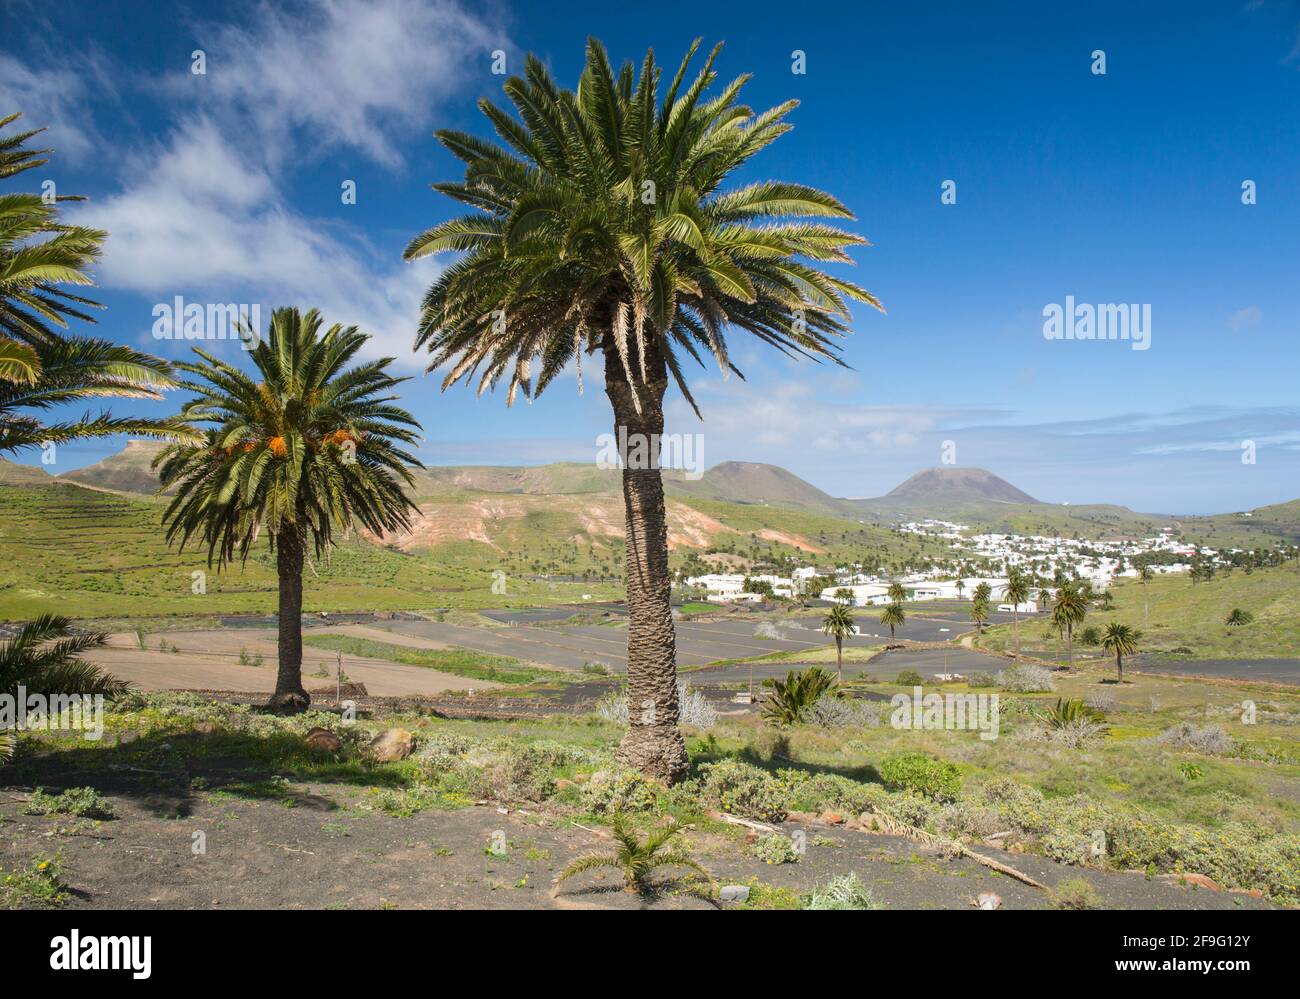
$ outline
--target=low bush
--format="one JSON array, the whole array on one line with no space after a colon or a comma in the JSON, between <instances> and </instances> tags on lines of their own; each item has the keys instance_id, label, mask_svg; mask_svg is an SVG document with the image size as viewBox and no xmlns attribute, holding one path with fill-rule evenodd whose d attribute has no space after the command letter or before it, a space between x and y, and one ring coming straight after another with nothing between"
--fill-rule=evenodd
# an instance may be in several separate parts
<instances>
[{"instance_id":1,"label":"low bush","mask_svg":"<svg viewBox=\"0 0 1300 999\"><path fill-rule=\"evenodd\" d=\"M882 780L888 788L898 790L911 790L937 801L948 801L956 798L961 788L961 773L954 764L932 759L920 753L906 752L889 756L882 760L878 768Z\"/></svg>"},{"instance_id":2,"label":"low bush","mask_svg":"<svg viewBox=\"0 0 1300 999\"><path fill-rule=\"evenodd\" d=\"M116 814L111 803L92 787L69 788L58 795L51 795L38 787L20 810L26 815L45 815L60 814L89 819L108 820L115 818Z\"/></svg>"},{"instance_id":3,"label":"low bush","mask_svg":"<svg viewBox=\"0 0 1300 999\"><path fill-rule=\"evenodd\" d=\"M997 685L1008 692L1021 693L1051 692L1055 690L1055 682L1049 670L1043 667L1021 663L1006 667L997 674Z\"/></svg>"}]
</instances>

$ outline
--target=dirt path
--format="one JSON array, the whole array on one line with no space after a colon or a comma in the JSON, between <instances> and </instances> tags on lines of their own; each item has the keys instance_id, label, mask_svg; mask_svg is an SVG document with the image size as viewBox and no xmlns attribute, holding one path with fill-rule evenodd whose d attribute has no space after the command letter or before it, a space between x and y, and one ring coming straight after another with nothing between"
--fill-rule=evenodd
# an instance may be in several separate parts
<instances>
[{"instance_id":1,"label":"dirt path","mask_svg":"<svg viewBox=\"0 0 1300 999\"><path fill-rule=\"evenodd\" d=\"M272 692L275 683L276 641L273 629L223 629L147 634L143 651L134 634L113 634L110 639L110 647L90 654L86 657L143 690L198 689ZM394 696L441 693L454 690L484 690L503 686L495 681L469 679L423 667L402 664L380 659L345 656L344 668L349 677L364 684L372 696ZM303 664L304 683L308 690L325 688L332 683L337 663L334 653L305 645ZM393 635L359 626L339 626L328 631L362 637L382 637L387 641L429 648L439 647L426 640L395 642ZM177 648L177 652L159 650L160 643ZM239 662L242 651L248 663ZM252 665L260 655L262 665Z\"/></svg>"}]
</instances>

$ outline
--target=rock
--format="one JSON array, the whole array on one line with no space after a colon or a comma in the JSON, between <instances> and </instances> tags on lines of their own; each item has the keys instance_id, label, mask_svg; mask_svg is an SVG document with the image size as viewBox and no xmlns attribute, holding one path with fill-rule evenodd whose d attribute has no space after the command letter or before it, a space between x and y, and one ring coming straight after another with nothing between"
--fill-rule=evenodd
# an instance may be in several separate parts
<instances>
[{"instance_id":1,"label":"rock","mask_svg":"<svg viewBox=\"0 0 1300 999\"><path fill-rule=\"evenodd\" d=\"M727 901L742 902L747 901L750 895L750 888L742 885L725 885L720 890L720 899L725 902Z\"/></svg>"},{"instance_id":2,"label":"rock","mask_svg":"<svg viewBox=\"0 0 1300 999\"><path fill-rule=\"evenodd\" d=\"M554 785L556 790L560 791L570 787L576 786L576 783L572 780L560 778L555 780Z\"/></svg>"},{"instance_id":3,"label":"rock","mask_svg":"<svg viewBox=\"0 0 1300 999\"><path fill-rule=\"evenodd\" d=\"M196 733L207 735L213 734L219 731L219 727L214 721L204 720L195 724L194 729Z\"/></svg>"},{"instance_id":4,"label":"rock","mask_svg":"<svg viewBox=\"0 0 1300 999\"><path fill-rule=\"evenodd\" d=\"M400 728L392 728L379 736L368 746L368 753L375 762L392 762L404 759L410 755L414 746L414 738L410 732Z\"/></svg>"},{"instance_id":5,"label":"rock","mask_svg":"<svg viewBox=\"0 0 1300 999\"><path fill-rule=\"evenodd\" d=\"M822 813L819 817L819 821L828 825L840 825L845 823L845 816L841 813L829 810Z\"/></svg>"},{"instance_id":6,"label":"rock","mask_svg":"<svg viewBox=\"0 0 1300 999\"><path fill-rule=\"evenodd\" d=\"M337 752L343 748L342 740L333 732L325 728L315 727L308 732L305 738L305 742L308 747L313 749L331 752Z\"/></svg>"},{"instance_id":7,"label":"rock","mask_svg":"<svg viewBox=\"0 0 1300 999\"><path fill-rule=\"evenodd\" d=\"M815 813L809 812L791 811L786 813L785 817L786 821L810 824L816 821L818 817Z\"/></svg>"},{"instance_id":8,"label":"rock","mask_svg":"<svg viewBox=\"0 0 1300 999\"><path fill-rule=\"evenodd\" d=\"M1178 884L1203 887L1216 892L1222 891L1221 886L1216 882L1207 876L1199 873L1181 873L1164 876Z\"/></svg>"},{"instance_id":9,"label":"rock","mask_svg":"<svg viewBox=\"0 0 1300 999\"><path fill-rule=\"evenodd\" d=\"M1002 901L1001 897L995 893L991 892L981 892L971 903L977 908L987 910L995 910L1001 907Z\"/></svg>"}]
</instances>

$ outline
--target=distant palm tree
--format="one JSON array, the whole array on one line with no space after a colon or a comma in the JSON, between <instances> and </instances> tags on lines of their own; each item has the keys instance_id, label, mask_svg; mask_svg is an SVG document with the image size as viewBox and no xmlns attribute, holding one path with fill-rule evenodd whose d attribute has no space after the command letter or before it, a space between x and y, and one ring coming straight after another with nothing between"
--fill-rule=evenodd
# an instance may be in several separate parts
<instances>
[{"instance_id":1,"label":"distant palm tree","mask_svg":"<svg viewBox=\"0 0 1300 999\"><path fill-rule=\"evenodd\" d=\"M977 636L982 634L982 629L989 616L990 612L989 604L987 599L976 597L973 601L972 607L970 613L971 619L977 624Z\"/></svg>"},{"instance_id":2,"label":"distant palm tree","mask_svg":"<svg viewBox=\"0 0 1300 999\"><path fill-rule=\"evenodd\" d=\"M835 641L837 652L837 667L839 683L843 683L842 656L842 647L844 639L852 635L854 626L853 619L844 605L837 604L829 609L823 621L822 631Z\"/></svg>"},{"instance_id":3,"label":"distant palm tree","mask_svg":"<svg viewBox=\"0 0 1300 999\"><path fill-rule=\"evenodd\" d=\"M699 42L691 46L660 100L661 70L647 52L639 77L630 63L615 72L601 43L592 38L576 93L559 87L540 58L527 56L524 75L503 83L519 118L484 99L478 103L504 144L451 130L435 134L467 167L463 183L438 183L434 188L472 207L472 213L440 223L411 240L405 255L410 260L449 250L465 254L443 270L425 297L416 344L431 351L430 369L444 369L443 390L462 380L476 380L480 391L506 382L506 401L536 397L566 368L590 354L600 354L617 439L650 444L640 462L634 446L621 464L625 511L629 697L654 709L635 713L617 753L622 764L669 782L685 775L689 762L678 726L675 638L671 613L664 495L657 444L664 429L664 399L670 379L694 409L682 362L711 355L724 374L736 370L724 334L735 328L788 354L839 361L837 339L848 332L849 300L880 304L867 291L819 268L820 261L851 262L846 248L866 242L861 236L808 218L851 219L848 209L832 196L801 184L763 181L724 192L726 178L791 127L784 120L796 101L757 114L736 100L748 77L742 75L708 100L717 47L692 82L686 76Z\"/></svg>"},{"instance_id":4,"label":"distant palm tree","mask_svg":"<svg viewBox=\"0 0 1300 999\"><path fill-rule=\"evenodd\" d=\"M1029 583L1025 576L1014 570L1009 576L1007 584L1004 590L1004 599L1012 605L1013 617L1013 628L1015 641L1016 655L1020 654L1021 650L1018 627L1018 607L1029 600Z\"/></svg>"},{"instance_id":5,"label":"distant palm tree","mask_svg":"<svg viewBox=\"0 0 1300 999\"><path fill-rule=\"evenodd\" d=\"M964 582L959 576L955 583L955 588L959 599L961 599L965 586Z\"/></svg>"},{"instance_id":6,"label":"distant palm tree","mask_svg":"<svg viewBox=\"0 0 1300 999\"><path fill-rule=\"evenodd\" d=\"M1115 655L1116 661L1118 682L1123 682L1123 656L1135 654L1143 632L1133 629L1125 624L1112 622L1107 625L1102 638L1102 646L1105 651Z\"/></svg>"},{"instance_id":7,"label":"distant palm tree","mask_svg":"<svg viewBox=\"0 0 1300 999\"><path fill-rule=\"evenodd\" d=\"M1144 600L1144 626L1149 627L1149 599L1148 584L1154 577L1154 573L1151 567L1147 564L1142 564L1139 569L1138 576L1142 584Z\"/></svg>"},{"instance_id":8,"label":"distant palm tree","mask_svg":"<svg viewBox=\"0 0 1300 999\"><path fill-rule=\"evenodd\" d=\"M175 387L167 362L110 341L67 336L63 331L70 320L95 321L85 310L99 305L67 288L92 284L88 269L98 257L106 232L64 224L59 219L60 202L85 200L70 194L48 199L37 193L0 194L0 453L91 437L102 437L125 433L176 439L177 433L166 421L87 414L78 420L44 424L36 414L61 404L105 397L160 399L162 390ZM0 136L0 181L46 164L48 149L30 149L25 143L41 129ZM0 119L0 131L21 116L13 114Z\"/></svg>"},{"instance_id":9,"label":"distant palm tree","mask_svg":"<svg viewBox=\"0 0 1300 999\"><path fill-rule=\"evenodd\" d=\"M1069 665L1073 669L1073 635L1075 627L1085 619L1088 607L1087 602L1078 586L1072 580L1065 580L1058 586L1053 611L1052 619L1057 628L1066 633L1069 650Z\"/></svg>"},{"instance_id":10,"label":"distant palm tree","mask_svg":"<svg viewBox=\"0 0 1300 999\"><path fill-rule=\"evenodd\" d=\"M906 618L903 606L899 603L890 603L883 612L880 619L880 623L889 627L890 631L891 641L894 637L895 633L895 626L900 627L904 625Z\"/></svg>"},{"instance_id":11,"label":"distant palm tree","mask_svg":"<svg viewBox=\"0 0 1300 999\"><path fill-rule=\"evenodd\" d=\"M982 581L976 587L972 595L972 599L976 601L981 601L987 604L991 601L992 593L992 588L990 584Z\"/></svg>"},{"instance_id":12,"label":"distant palm tree","mask_svg":"<svg viewBox=\"0 0 1300 999\"><path fill-rule=\"evenodd\" d=\"M901 604L905 602L907 595L906 590L902 584L896 581L890 584L887 593L889 600L893 603Z\"/></svg>"},{"instance_id":13,"label":"distant palm tree","mask_svg":"<svg viewBox=\"0 0 1300 999\"><path fill-rule=\"evenodd\" d=\"M354 327L333 326L322 332L322 320L316 310L279 309L273 313L267 338L249 352L257 379L197 348L200 362L176 365L192 377L182 385L197 396L182 408L181 419L204 439L202 445L172 444L155 459L163 489L177 490L163 515L169 543L179 542L181 550L194 536L206 543L209 563L223 568L237 559L244 561L264 528L276 555L279 586L278 674L270 707L285 711L304 710L311 701L301 682L302 575L309 540L318 558L327 554L338 533L359 525L378 535L409 527L408 511L416 508L403 489L413 481L408 466L423 466L399 446L416 442L419 424L386 393L404 380L387 374L388 358L346 367L369 338Z\"/></svg>"}]
</instances>

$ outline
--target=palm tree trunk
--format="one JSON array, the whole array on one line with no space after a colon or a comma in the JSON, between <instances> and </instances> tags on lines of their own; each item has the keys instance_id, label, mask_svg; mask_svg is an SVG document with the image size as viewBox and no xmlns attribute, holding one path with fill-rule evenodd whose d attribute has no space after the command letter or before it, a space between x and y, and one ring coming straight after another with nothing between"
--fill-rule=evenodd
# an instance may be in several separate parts
<instances>
[{"instance_id":1,"label":"palm tree trunk","mask_svg":"<svg viewBox=\"0 0 1300 999\"><path fill-rule=\"evenodd\" d=\"M1119 684L1123 682L1123 674L1122 653L1117 651L1116 656L1118 680Z\"/></svg>"},{"instance_id":2,"label":"palm tree trunk","mask_svg":"<svg viewBox=\"0 0 1300 999\"><path fill-rule=\"evenodd\" d=\"M1013 618L1014 622L1013 627L1015 638L1015 647L1017 656L1021 655L1021 649L1018 628L1018 612L1013 609Z\"/></svg>"},{"instance_id":3,"label":"palm tree trunk","mask_svg":"<svg viewBox=\"0 0 1300 999\"><path fill-rule=\"evenodd\" d=\"M1067 628L1068 665L1072 671L1074 667L1072 640L1073 636L1071 624Z\"/></svg>"},{"instance_id":4,"label":"palm tree trunk","mask_svg":"<svg viewBox=\"0 0 1300 999\"><path fill-rule=\"evenodd\" d=\"M658 449L664 427L662 403L667 384L665 376L639 385L640 413L611 336L605 344L606 391L614 411L616 440L629 442L621 477L626 517L625 561L627 605L629 614L627 684L629 726L615 757L623 764L668 784L684 776L689 765L685 745L679 729L675 637L670 600L666 512ZM641 454L650 459L645 463L636 460ZM628 464L649 465L634 468Z\"/></svg>"},{"instance_id":5,"label":"palm tree trunk","mask_svg":"<svg viewBox=\"0 0 1300 999\"><path fill-rule=\"evenodd\" d=\"M842 638L836 637L837 653L837 663L838 681L842 686L843 680L842 655Z\"/></svg>"},{"instance_id":6,"label":"palm tree trunk","mask_svg":"<svg viewBox=\"0 0 1300 999\"><path fill-rule=\"evenodd\" d=\"M278 625L278 667L275 691L268 706L277 711L293 713L305 710L310 705L310 697L303 688L301 675L302 653L302 579L305 551L305 542L300 526L284 524L276 535L277 567L279 582Z\"/></svg>"}]
</instances>

